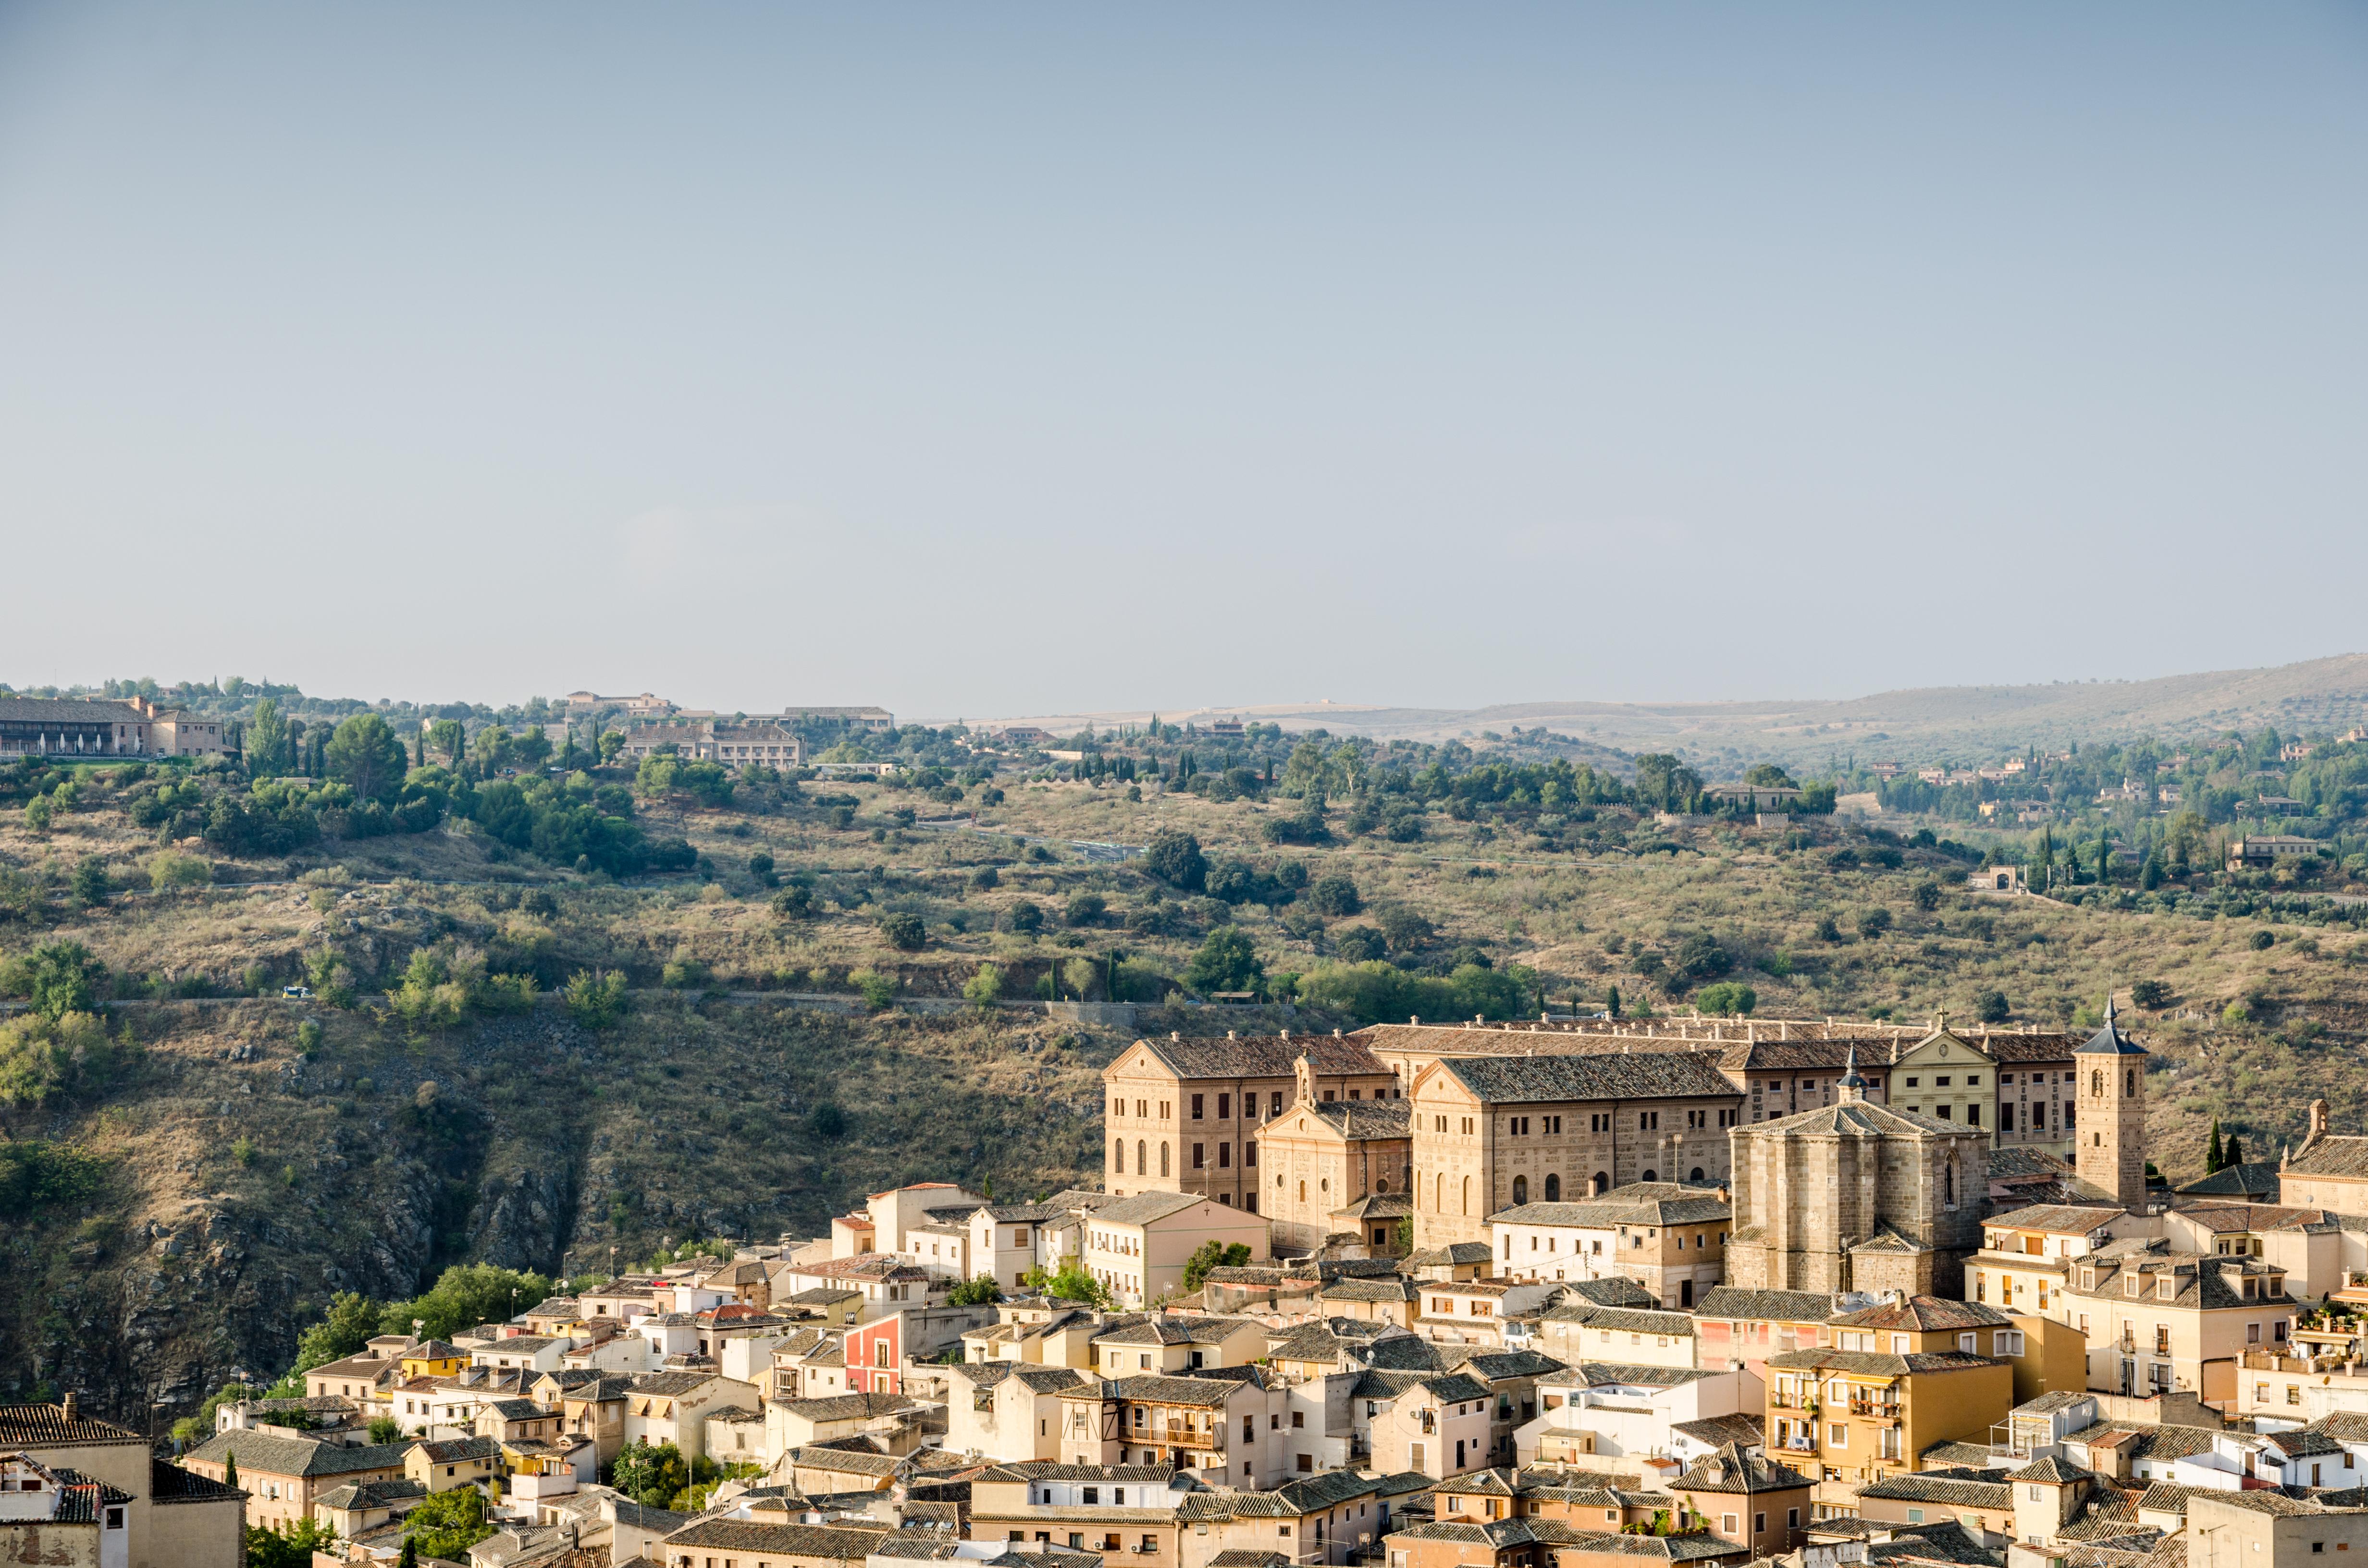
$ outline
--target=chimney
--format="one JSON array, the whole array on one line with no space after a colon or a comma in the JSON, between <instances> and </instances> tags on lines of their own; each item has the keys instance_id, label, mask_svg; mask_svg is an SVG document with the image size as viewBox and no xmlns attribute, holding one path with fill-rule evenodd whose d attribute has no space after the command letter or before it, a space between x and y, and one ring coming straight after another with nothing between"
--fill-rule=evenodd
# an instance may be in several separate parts
<instances>
[{"instance_id":1,"label":"chimney","mask_svg":"<svg viewBox=\"0 0 2368 1568\"><path fill-rule=\"evenodd\" d=\"M70 1422L77 1418L77 1394L73 1391L67 1391L63 1394L61 1402L61 1412L63 1419Z\"/></svg>"},{"instance_id":2,"label":"chimney","mask_svg":"<svg viewBox=\"0 0 2368 1568\"><path fill-rule=\"evenodd\" d=\"M2325 1135L2328 1128L2328 1102L2322 1097L2312 1100L2309 1108L2309 1128L2310 1137L2315 1140Z\"/></svg>"}]
</instances>

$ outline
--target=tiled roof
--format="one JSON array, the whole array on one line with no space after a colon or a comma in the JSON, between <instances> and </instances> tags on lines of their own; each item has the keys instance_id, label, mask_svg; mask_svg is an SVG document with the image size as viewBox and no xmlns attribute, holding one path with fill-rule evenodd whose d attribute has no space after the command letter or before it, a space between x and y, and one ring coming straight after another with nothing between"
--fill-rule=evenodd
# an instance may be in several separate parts
<instances>
[{"instance_id":1,"label":"tiled roof","mask_svg":"<svg viewBox=\"0 0 2368 1568\"><path fill-rule=\"evenodd\" d=\"M1895 1475L1860 1487L1861 1497L1941 1504L1945 1506L2006 1509L2012 1507L2012 1488L2003 1482L1921 1472Z\"/></svg>"},{"instance_id":2,"label":"tiled roof","mask_svg":"<svg viewBox=\"0 0 2368 1568\"><path fill-rule=\"evenodd\" d=\"M431 1440L414 1445L430 1463L443 1463L493 1459L500 1452L500 1442L489 1437L472 1436L460 1438Z\"/></svg>"},{"instance_id":3,"label":"tiled roof","mask_svg":"<svg viewBox=\"0 0 2368 1568\"><path fill-rule=\"evenodd\" d=\"M1325 1101L1297 1108L1312 1110L1315 1116L1346 1138L1353 1140L1395 1139L1410 1137L1411 1107L1404 1098L1387 1099Z\"/></svg>"},{"instance_id":4,"label":"tiled roof","mask_svg":"<svg viewBox=\"0 0 2368 1568\"><path fill-rule=\"evenodd\" d=\"M1239 1039L1194 1036L1177 1040L1138 1040L1137 1049L1147 1049L1180 1078L1294 1077L1298 1057L1306 1054L1316 1077L1391 1076L1389 1070L1360 1041L1326 1036L1256 1037Z\"/></svg>"},{"instance_id":5,"label":"tiled roof","mask_svg":"<svg viewBox=\"0 0 2368 1568\"><path fill-rule=\"evenodd\" d=\"M1982 1140L1987 1150L1987 1133L1982 1129L1947 1122L1872 1101L1850 1101L1806 1110L1733 1131L1736 1137L1759 1139L1821 1135L1908 1138L1942 1136Z\"/></svg>"},{"instance_id":6,"label":"tiled roof","mask_svg":"<svg viewBox=\"0 0 2368 1568\"><path fill-rule=\"evenodd\" d=\"M1957 1351L1913 1353L1905 1356L1821 1348L1782 1352L1767 1358L1767 1366L1785 1369L1827 1369L1877 1376L1898 1376L1909 1373L1953 1371L1996 1365L1990 1358Z\"/></svg>"},{"instance_id":7,"label":"tiled roof","mask_svg":"<svg viewBox=\"0 0 2368 1568\"><path fill-rule=\"evenodd\" d=\"M1487 1216L1489 1223L1611 1229L1622 1224L1650 1226L1713 1222L1732 1218L1732 1206L1711 1192L1668 1183L1637 1184L1585 1201L1520 1204Z\"/></svg>"},{"instance_id":8,"label":"tiled roof","mask_svg":"<svg viewBox=\"0 0 2368 1568\"><path fill-rule=\"evenodd\" d=\"M1319 1293L1319 1299L1328 1301L1380 1302L1401 1302L1413 1300L1419 1287L1416 1281L1400 1278L1343 1278L1325 1287Z\"/></svg>"},{"instance_id":9,"label":"tiled roof","mask_svg":"<svg viewBox=\"0 0 2368 1568\"><path fill-rule=\"evenodd\" d=\"M2096 1232L2112 1221L2123 1217L2127 1211L2118 1206L2093 1207L2039 1203L1992 1217L1984 1223L1989 1228L2039 1231L2046 1233L2085 1235Z\"/></svg>"},{"instance_id":10,"label":"tiled roof","mask_svg":"<svg viewBox=\"0 0 2368 1568\"><path fill-rule=\"evenodd\" d=\"M2244 1197L2263 1193L2274 1195L2279 1191L2280 1168L2275 1162L2240 1162L2178 1187L2173 1191L2181 1195Z\"/></svg>"},{"instance_id":11,"label":"tiled roof","mask_svg":"<svg viewBox=\"0 0 2368 1568\"><path fill-rule=\"evenodd\" d=\"M1153 1223L1208 1200L1197 1194L1155 1191L1116 1199L1096 1210L1093 1218L1099 1222L1134 1224Z\"/></svg>"},{"instance_id":12,"label":"tiled roof","mask_svg":"<svg viewBox=\"0 0 2368 1568\"><path fill-rule=\"evenodd\" d=\"M1344 1207L1328 1211L1331 1216L1357 1221L1387 1220L1410 1215L1413 1211L1412 1196L1406 1193L1367 1194Z\"/></svg>"},{"instance_id":13,"label":"tiled roof","mask_svg":"<svg viewBox=\"0 0 2368 1568\"><path fill-rule=\"evenodd\" d=\"M700 1549L861 1562L885 1536L882 1530L784 1524L768 1524L733 1518L711 1518L686 1526L666 1537L664 1543L670 1549Z\"/></svg>"},{"instance_id":14,"label":"tiled roof","mask_svg":"<svg viewBox=\"0 0 2368 1568\"><path fill-rule=\"evenodd\" d=\"M199 1476L176 1464L152 1458L150 1499L156 1505L215 1502L243 1496L243 1490ZM402 1483L376 1484L412 1484Z\"/></svg>"},{"instance_id":15,"label":"tiled roof","mask_svg":"<svg viewBox=\"0 0 2368 1568\"><path fill-rule=\"evenodd\" d=\"M1612 1332L1650 1333L1658 1335L1693 1337L1696 1334L1696 1319L1686 1313L1579 1306L1556 1308L1543 1314L1545 1321L1574 1323L1590 1328Z\"/></svg>"},{"instance_id":16,"label":"tiled roof","mask_svg":"<svg viewBox=\"0 0 2368 1568\"><path fill-rule=\"evenodd\" d=\"M2051 1456L2028 1464L2009 1473L2005 1478L2009 1483L2021 1483L2057 1484L2070 1484L2092 1479L2092 1472L2067 1461Z\"/></svg>"},{"instance_id":17,"label":"tiled roof","mask_svg":"<svg viewBox=\"0 0 2368 1568\"><path fill-rule=\"evenodd\" d=\"M234 1455L241 1475L258 1473L308 1477L351 1473L371 1470L400 1470L411 1444L401 1444L352 1447L274 1437L252 1431L233 1431L219 1434L185 1456L185 1461L219 1463ZM488 1452L497 1447L487 1442Z\"/></svg>"},{"instance_id":18,"label":"tiled roof","mask_svg":"<svg viewBox=\"0 0 2368 1568\"><path fill-rule=\"evenodd\" d=\"M1721 1285L1707 1291L1694 1308L1696 1317L1739 1321L1762 1321L1823 1324L1832 1311L1832 1299L1823 1293L1769 1290L1749 1290Z\"/></svg>"},{"instance_id":19,"label":"tiled roof","mask_svg":"<svg viewBox=\"0 0 2368 1568\"><path fill-rule=\"evenodd\" d=\"M1748 1452L1741 1442L1728 1442L1714 1454L1702 1458L1668 1485L1672 1492L1698 1492L1745 1494L1807 1488L1813 1484L1813 1479L1762 1455Z\"/></svg>"},{"instance_id":20,"label":"tiled roof","mask_svg":"<svg viewBox=\"0 0 2368 1568\"><path fill-rule=\"evenodd\" d=\"M1748 1415L1735 1414L1672 1424L1671 1430L1701 1442L1716 1447L1732 1443L1753 1444L1764 1441L1765 1434L1760 1419Z\"/></svg>"},{"instance_id":21,"label":"tiled roof","mask_svg":"<svg viewBox=\"0 0 2368 1568\"><path fill-rule=\"evenodd\" d=\"M12 695L0 695L0 721L39 723L147 723L146 717L125 702L99 699L28 698Z\"/></svg>"},{"instance_id":22,"label":"tiled roof","mask_svg":"<svg viewBox=\"0 0 2368 1568\"><path fill-rule=\"evenodd\" d=\"M867 1418L906 1408L910 1402L895 1395L868 1392L851 1392L825 1398L781 1402L776 1407L807 1420L821 1422Z\"/></svg>"},{"instance_id":23,"label":"tiled roof","mask_svg":"<svg viewBox=\"0 0 2368 1568\"><path fill-rule=\"evenodd\" d=\"M61 1403L34 1403L0 1405L0 1449L35 1449L60 1445L137 1443L146 1447L147 1439L136 1432L75 1411L71 1416Z\"/></svg>"},{"instance_id":24,"label":"tiled roof","mask_svg":"<svg viewBox=\"0 0 2368 1568\"><path fill-rule=\"evenodd\" d=\"M975 1482L1043 1481L1105 1482L1167 1487L1184 1473L1161 1465L1077 1465L1051 1460L1021 1460L996 1464L973 1476Z\"/></svg>"},{"instance_id":25,"label":"tiled roof","mask_svg":"<svg viewBox=\"0 0 2368 1568\"><path fill-rule=\"evenodd\" d=\"M1404 1261L1406 1268L1448 1267L1489 1262L1495 1256L1488 1243L1468 1241L1450 1244L1413 1254Z\"/></svg>"},{"instance_id":26,"label":"tiled roof","mask_svg":"<svg viewBox=\"0 0 2368 1568\"><path fill-rule=\"evenodd\" d=\"M1240 1389L1240 1381L1225 1379L1144 1374L1110 1381L1106 1390L1115 1397L1137 1402L1202 1406L1224 1405Z\"/></svg>"},{"instance_id":27,"label":"tiled roof","mask_svg":"<svg viewBox=\"0 0 2368 1568\"><path fill-rule=\"evenodd\" d=\"M1916 1296L1898 1303L1887 1303L1828 1318L1829 1324L1842 1327L1932 1332L2011 1325L2012 1318L1981 1303L1952 1301L1931 1296Z\"/></svg>"},{"instance_id":28,"label":"tiled roof","mask_svg":"<svg viewBox=\"0 0 2368 1568\"><path fill-rule=\"evenodd\" d=\"M695 1391L718 1374L708 1371L673 1371L644 1374L634 1379L630 1392L658 1397L676 1398Z\"/></svg>"},{"instance_id":29,"label":"tiled roof","mask_svg":"<svg viewBox=\"0 0 2368 1568\"><path fill-rule=\"evenodd\" d=\"M1658 1300L1636 1282L1622 1275L1565 1284L1561 1288L1574 1298L1600 1306L1654 1309L1659 1306Z\"/></svg>"},{"instance_id":30,"label":"tiled roof","mask_svg":"<svg viewBox=\"0 0 2368 1568\"><path fill-rule=\"evenodd\" d=\"M2323 1134L2310 1138L2288 1158L2282 1170L2285 1176L2314 1176L2368 1180L2368 1137Z\"/></svg>"},{"instance_id":31,"label":"tiled roof","mask_svg":"<svg viewBox=\"0 0 2368 1568\"><path fill-rule=\"evenodd\" d=\"M1708 1055L1693 1051L1627 1054L1520 1056L1442 1059L1440 1066L1484 1102L1510 1104L1623 1099L1736 1098L1739 1093Z\"/></svg>"}]
</instances>

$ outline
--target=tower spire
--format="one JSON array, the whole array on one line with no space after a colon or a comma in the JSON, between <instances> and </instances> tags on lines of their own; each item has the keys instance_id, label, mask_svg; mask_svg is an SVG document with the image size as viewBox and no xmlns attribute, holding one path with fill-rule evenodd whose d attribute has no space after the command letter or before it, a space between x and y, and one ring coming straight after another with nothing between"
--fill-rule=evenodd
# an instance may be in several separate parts
<instances>
[{"instance_id":1,"label":"tower spire","mask_svg":"<svg viewBox=\"0 0 2368 1568\"><path fill-rule=\"evenodd\" d=\"M1845 1074L1837 1085L1839 1103L1855 1103L1863 1100L1868 1083L1859 1073L1856 1062L1856 1048L1854 1040L1848 1050Z\"/></svg>"}]
</instances>

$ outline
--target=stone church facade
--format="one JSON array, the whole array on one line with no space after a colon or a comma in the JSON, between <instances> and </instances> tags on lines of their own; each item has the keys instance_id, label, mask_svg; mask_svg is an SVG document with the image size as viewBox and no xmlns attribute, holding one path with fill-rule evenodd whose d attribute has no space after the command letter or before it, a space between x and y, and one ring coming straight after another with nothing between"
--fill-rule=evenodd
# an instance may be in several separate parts
<instances>
[{"instance_id":1,"label":"stone church facade","mask_svg":"<svg viewBox=\"0 0 2368 1568\"><path fill-rule=\"evenodd\" d=\"M1736 1228L1725 1257L1727 1283L1742 1288L1827 1292L1890 1290L1955 1297L1962 1293L1964 1261L1981 1246L1990 1141L1987 1131L1869 1102L1853 1063L1834 1105L1732 1131L1732 1200Z\"/></svg>"}]
</instances>

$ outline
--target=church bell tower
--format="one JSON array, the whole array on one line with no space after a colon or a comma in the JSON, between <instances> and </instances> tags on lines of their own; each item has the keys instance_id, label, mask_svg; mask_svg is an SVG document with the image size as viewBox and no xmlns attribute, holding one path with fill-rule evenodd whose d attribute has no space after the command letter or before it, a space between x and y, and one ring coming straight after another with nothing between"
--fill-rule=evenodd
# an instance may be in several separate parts
<instances>
[{"instance_id":1,"label":"church bell tower","mask_svg":"<svg viewBox=\"0 0 2368 1568\"><path fill-rule=\"evenodd\" d=\"M2075 1052L2077 1085L2076 1176L2135 1212L2146 1200L2145 1142L2146 1051L2118 1029L2114 1006L2110 995L2103 1027Z\"/></svg>"}]
</instances>

